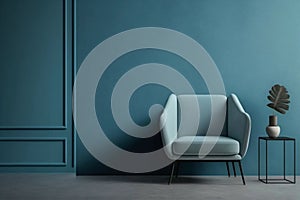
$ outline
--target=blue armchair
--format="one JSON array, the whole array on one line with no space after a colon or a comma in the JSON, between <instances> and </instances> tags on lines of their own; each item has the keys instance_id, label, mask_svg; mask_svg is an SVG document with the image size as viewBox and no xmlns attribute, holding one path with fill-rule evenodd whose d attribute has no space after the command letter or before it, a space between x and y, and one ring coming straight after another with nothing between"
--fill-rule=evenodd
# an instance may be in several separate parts
<instances>
[{"instance_id":1,"label":"blue armchair","mask_svg":"<svg viewBox=\"0 0 300 200\"><path fill-rule=\"evenodd\" d=\"M174 161L172 165L169 183L170 184L174 175L175 168L177 168L176 177L178 173L179 163L185 161L226 162L228 176L230 177L229 167L228 163L232 163L234 174L236 177L235 163L239 163L240 172L244 186L245 182L241 162L247 151L249 142L251 127L251 120L249 115L245 112L236 95L232 94L228 97L221 95L177 95L171 94L167 102L163 112L160 117L161 134L165 152L168 157Z\"/></svg>"}]
</instances>

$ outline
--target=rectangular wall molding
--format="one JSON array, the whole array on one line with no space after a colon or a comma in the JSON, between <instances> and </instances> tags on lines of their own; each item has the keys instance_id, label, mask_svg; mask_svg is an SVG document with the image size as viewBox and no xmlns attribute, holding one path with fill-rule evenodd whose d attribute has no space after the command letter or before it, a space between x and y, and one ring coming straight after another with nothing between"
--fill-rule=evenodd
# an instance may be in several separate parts
<instances>
[{"instance_id":1,"label":"rectangular wall molding","mask_svg":"<svg viewBox=\"0 0 300 200\"><path fill-rule=\"evenodd\" d=\"M63 83L62 88L63 86L63 93L62 97L63 105L63 116L62 118L63 120L61 125L36 125L38 126L32 125L24 125L0 126L0 130L63 130L67 129L68 126L67 121L67 115L68 103L67 105L68 99L68 88L67 71L68 63L67 59L68 55L68 38L67 40L68 35L67 31L68 27L68 0L62 0L62 11L63 15L62 19L63 21L62 26L63 24L62 31L62 45L63 53L62 57Z\"/></svg>"},{"instance_id":2,"label":"rectangular wall molding","mask_svg":"<svg viewBox=\"0 0 300 200\"><path fill-rule=\"evenodd\" d=\"M63 137L52 138L39 137L29 138L0 138L0 166L20 167L24 167L54 166L67 166L67 139Z\"/></svg>"}]
</instances>

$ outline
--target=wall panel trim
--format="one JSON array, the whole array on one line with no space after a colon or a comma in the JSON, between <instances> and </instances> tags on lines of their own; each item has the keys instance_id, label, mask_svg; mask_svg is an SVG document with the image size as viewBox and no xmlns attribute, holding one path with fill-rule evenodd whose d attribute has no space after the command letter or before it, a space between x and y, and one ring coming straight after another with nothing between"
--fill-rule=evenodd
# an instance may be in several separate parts
<instances>
[{"instance_id":1,"label":"wall panel trim","mask_svg":"<svg viewBox=\"0 0 300 200\"><path fill-rule=\"evenodd\" d=\"M63 142L63 152L62 158L63 156L63 161L61 162L0 162L0 166L3 167L29 167L52 166L66 166L67 164L67 138L63 137L25 137L20 138L8 137L2 137L4 138L0 138L0 141L9 142L37 142L41 141L43 142L47 141L52 142L56 142L58 141Z\"/></svg>"},{"instance_id":2,"label":"wall panel trim","mask_svg":"<svg viewBox=\"0 0 300 200\"><path fill-rule=\"evenodd\" d=\"M67 86L67 71L68 63L67 59L68 51L68 41L67 37L68 31L68 0L62 0L62 5L63 3L62 9L63 17L63 29L62 33L63 35L63 57L63 70L63 92L62 96L63 106L63 120L62 125L57 125L51 126L53 125L31 126L4 126L0 126L0 130L63 130L67 129L68 124L67 123L67 111L68 107L67 102L67 91L68 93Z\"/></svg>"},{"instance_id":3,"label":"wall panel trim","mask_svg":"<svg viewBox=\"0 0 300 200\"><path fill-rule=\"evenodd\" d=\"M77 0L72 0L72 71L72 80L73 96L73 100L72 124L72 167L76 168L76 130L74 122L75 119L76 121L76 87L74 87L77 71L77 53L76 55L77 50L76 48L77 42L76 44L77 38L77 31L76 22L77 24L76 18L77 14L76 10L77 8L76 6ZM74 115L74 119L73 117Z\"/></svg>"}]
</instances>

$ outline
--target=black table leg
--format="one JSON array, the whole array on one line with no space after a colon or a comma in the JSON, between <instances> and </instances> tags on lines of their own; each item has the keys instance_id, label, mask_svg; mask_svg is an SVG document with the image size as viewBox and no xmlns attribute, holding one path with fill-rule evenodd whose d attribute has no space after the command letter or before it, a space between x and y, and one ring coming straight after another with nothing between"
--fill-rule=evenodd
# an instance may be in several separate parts
<instances>
[{"instance_id":1,"label":"black table leg","mask_svg":"<svg viewBox=\"0 0 300 200\"><path fill-rule=\"evenodd\" d=\"M260 138L258 141L258 178L260 181Z\"/></svg>"},{"instance_id":2,"label":"black table leg","mask_svg":"<svg viewBox=\"0 0 300 200\"><path fill-rule=\"evenodd\" d=\"M293 143L294 141L294 185L296 182L296 143L294 139Z\"/></svg>"},{"instance_id":3,"label":"black table leg","mask_svg":"<svg viewBox=\"0 0 300 200\"><path fill-rule=\"evenodd\" d=\"M267 171L268 167L268 150L267 152L268 146L267 148L268 144L268 142L266 139L266 146L265 144L266 148L266 151L265 149L266 155L266 159L265 157L266 161L266 183L268 183L268 169Z\"/></svg>"},{"instance_id":4,"label":"black table leg","mask_svg":"<svg viewBox=\"0 0 300 200\"><path fill-rule=\"evenodd\" d=\"M284 147L284 154L283 152L284 159L283 164L283 168L284 180L286 180L286 143L284 139L283 143L284 142L283 146L284 145L283 149Z\"/></svg>"}]
</instances>

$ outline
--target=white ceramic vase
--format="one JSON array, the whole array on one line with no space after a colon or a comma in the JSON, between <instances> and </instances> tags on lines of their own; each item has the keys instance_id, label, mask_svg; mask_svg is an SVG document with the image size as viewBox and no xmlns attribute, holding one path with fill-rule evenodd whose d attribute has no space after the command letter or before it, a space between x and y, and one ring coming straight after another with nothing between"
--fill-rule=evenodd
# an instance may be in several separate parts
<instances>
[{"instance_id":1,"label":"white ceramic vase","mask_svg":"<svg viewBox=\"0 0 300 200\"><path fill-rule=\"evenodd\" d=\"M269 137L272 138L277 138L279 136L280 132L280 126L276 125L278 126L270 126L270 125L266 127L266 131Z\"/></svg>"}]
</instances>

